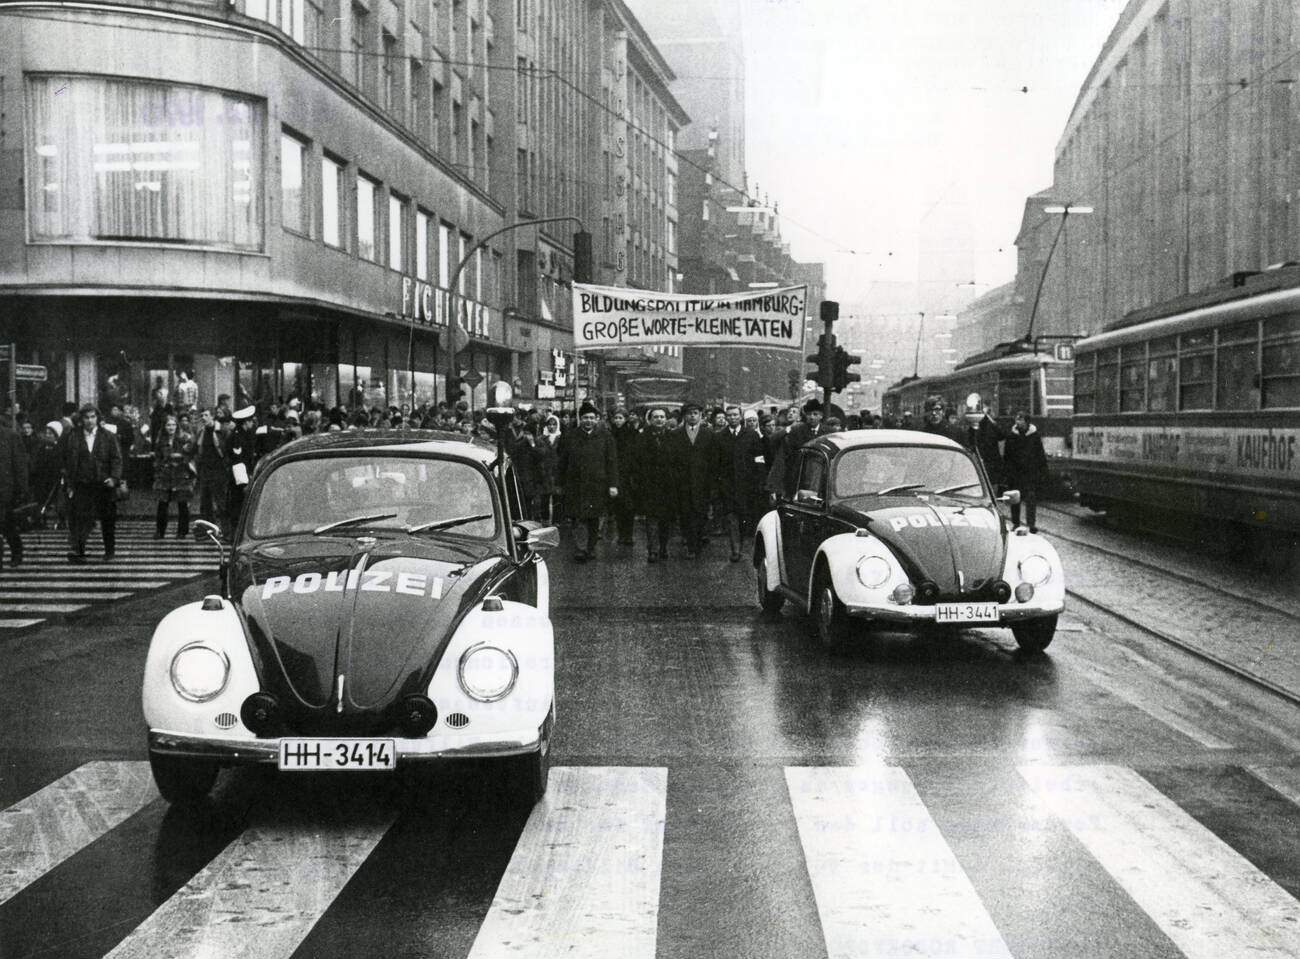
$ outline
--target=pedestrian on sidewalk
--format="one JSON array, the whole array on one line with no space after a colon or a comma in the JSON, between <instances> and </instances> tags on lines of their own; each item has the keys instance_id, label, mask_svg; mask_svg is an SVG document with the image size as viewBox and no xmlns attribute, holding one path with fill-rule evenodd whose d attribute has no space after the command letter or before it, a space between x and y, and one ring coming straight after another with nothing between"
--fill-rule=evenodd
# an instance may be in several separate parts
<instances>
[{"instance_id":1,"label":"pedestrian on sidewalk","mask_svg":"<svg viewBox=\"0 0 1300 959\"><path fill-rule=\"evenodd\" d=\"M158 495L155 539L164 539L168 524L169 503L177 503L177 538L184 538L189 532L189 502L195 487L194 443L190 435L180 432L176 415L169 415L164 418L162 432L154 438L154 476L153 489Z\"/></svg>"},{"instance_id":2,"label":"pedestrian on sidewalk","mask_svg":"<svg viewBox=\"0 0 1300 959\"><path fill-rule=\"evenodd\" d=\"M115 558L115 531L117 516L117 490L122 481L123 459L115 435L100 426L98 408L87 403L79 410L80 422L78 428L68 434L65 440L64 474L71 508L69 518L69 562L84 564L87 541L97 519L100 523L105 561Z\"/></svg>"},{"instance_id":3,"label":"pedestrian on sidewalk","mask_svg":"<svg viewBox=\"0 0 1300 959\"><path fill-rule=\"evenodd\" d=\"M17 432L0 426L0 524L3 528L3 537L9 548L11 566L18 567L23 561L23 544L14 511L29 501L29 465L24 446ZM0 565L4 562L0 551Z\"/></svg>"}]
</instances>

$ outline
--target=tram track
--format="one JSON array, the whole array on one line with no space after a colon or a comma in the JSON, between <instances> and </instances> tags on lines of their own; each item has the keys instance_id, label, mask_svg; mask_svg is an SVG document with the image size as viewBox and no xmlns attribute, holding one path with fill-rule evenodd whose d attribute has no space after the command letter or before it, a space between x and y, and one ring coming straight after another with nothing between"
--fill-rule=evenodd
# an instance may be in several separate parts
<instances>
[{"instance_id":1,"label":"tram track","mask_svg":"<svg viewBox=\"0 0 1300 959\"><path fill-rule=\"evenodd\" d=\"M1252 669L1252 664L1244 665L1227 659L1139 618L1134 612L1067 586L1065 592L1070 598L1113 618L1140 632L1229 673L1296 705L1300 705L1300 691L1294 690L1273 681ZM1176 582L1187 584L1222 597L1231 602L1242 603L1286 619L1300 631L1300 615L1293 611L1269 602L1216 586L1197 576L1172 570L1149 561L1136 558L1130 554L1071 536L1052 528L1051 537L1110 558L1116 559ZM1071 513L1060 510L1049 511L1063 517L1073 517Z\"/></svg>"}]
</instances>

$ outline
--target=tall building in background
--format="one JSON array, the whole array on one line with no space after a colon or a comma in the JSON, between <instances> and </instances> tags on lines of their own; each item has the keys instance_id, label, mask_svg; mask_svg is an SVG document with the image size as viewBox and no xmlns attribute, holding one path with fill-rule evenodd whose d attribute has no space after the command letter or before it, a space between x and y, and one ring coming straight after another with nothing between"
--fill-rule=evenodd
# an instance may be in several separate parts
<instances>
[{"instance_id":1,"label":"tall building in background","mask_svg":"<svg viewBox=\"0 0 1300 959\"><path fill-rule=\"evenodd\" d=\"M630 0L630 5L676 74L672 92L694 122L682 132L678 147L683 150L707 149L710 133L716 131L715 174L730 185L743 189L746 170L745 143L745 57L738 0Z\"/></svg>"}]
</instances>

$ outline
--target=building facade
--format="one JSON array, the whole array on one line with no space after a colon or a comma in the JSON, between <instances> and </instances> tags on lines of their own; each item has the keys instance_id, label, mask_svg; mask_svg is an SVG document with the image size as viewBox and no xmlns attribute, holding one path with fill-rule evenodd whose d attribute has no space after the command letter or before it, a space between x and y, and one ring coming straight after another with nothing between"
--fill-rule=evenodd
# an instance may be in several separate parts
<instances>
[{"instance_id":1,"label":"building facade","mask_svg":"<svg viewBox=\"0 0 1300 959\"><path fill-rule=\"evenodd\" d=\"M1293 57L1300 35L1296 4L1282 0L1133 0L1125 8L1084 83L1057 145L1051 196L1060 202L1093 207L1092 215L1069 216L1046 278L1036 329L1066 333L1094 332L1127 312L1211 285L1231 274L1300 258L1300 210L1293 187L1300 175L1300 92L1296 91ZM1022 240L1044 248L1061 227L1061 216L1039 209L1022 230Z\"/></svg>"},{"instance_id":2,"label":"building facade","mask_svg":"<svg viewBox=\"0 0 1300 959\"><path fill-rule=\"evenodd\" d=\"M443 397L448 368L477 380L469 400L482 406L492 379L512 379L527 400L555 373L599 396L599 373L574 368L569 307L574 221L512 230L522 220L573 217L597 236L615 201L613 155L626 162L623 258L598 249L599 281L670 290L674 269L673 138L687 118L668 92L668 69L620 0L304 0L82 5L63 9L20 1L0 3L0 80L12 122L0 125L0 224L0 344L11 344L24 375L15 398L34 415L47 416L66 400L146 408L172 394L182 371L198 383L202 404L228 393L236 403L299 396L333 406L412 405ZM626 111L609 101L620 66L628 89ZM623 141L613 135L612 119L629 125Z\"/></svg>"}]
</instances>

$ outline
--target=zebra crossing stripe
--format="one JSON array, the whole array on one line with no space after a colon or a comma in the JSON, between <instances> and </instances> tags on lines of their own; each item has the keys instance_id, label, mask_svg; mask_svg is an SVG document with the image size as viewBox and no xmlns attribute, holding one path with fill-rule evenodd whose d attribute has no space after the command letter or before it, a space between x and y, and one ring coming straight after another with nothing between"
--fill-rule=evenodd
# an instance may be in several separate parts
<instances>
[{"instance_id":1,"label":"zebra crossing stripe","mask_svg":"<svg viewBox=\"0 0 1300 959\"><path fill-rule=\"evenodd\" d=\"M666 768L607 767L565 767L551 770L547 798L533 809L469 955L471 959L558 956L575 959L655 959L667 783Z\"/></svg>"},{"instance_id":2,"label":"zebra crossing stripe","mask_svg":"<svg viewBox=\"0 0 1300 959\"><path fill-rule=\"evenodd\" d=\"M0 618L0 629L14 629L23 628L41 623L45 621L44 619L6 619Z\"/></svg>"},{"instance_id":3,"label":"zebra crossing stripe","mask_svg":"<svg viewBox=\"0 0 1300 959\"><path fill-rule=\"evenodd\" d=\"M147 762L98 762L87 763L0 813L0 904L10 900L15 894L158 798Z\"/></svg>"},{"instance_id":4,"label":"zebra crossing stripe","mask_svg":"<svg viewBox=\"0 0 1300 959\"><path fill-rule=\"evenodd\" d=\"M1061 767L1022 767L1020 772L1051 811L1189 959L1220 959L1227 956L1250 956L1256 959L1293 959L1300 954L1300 902L1130 768L1100 765Z\"/></svg>"},{"instance_id":5,"label":"zebra crossing stripe","mask_svg":"<svg viewBox=\"0 0 1300 959\"><path fill-rule=\"evenodd\" d=\"M965 872L902 768L882 766L864 767L786 767L785 775L829 959L891 959L895 957L935 956L1010 959L1011 954Z\"/></svg>"},{"instance_id":6,"label":"zebra crossing stripe","mask_svg":"<svg viewBox=\"0 0 1300 959\"><path fill-rule=\"evenodd\" d=\"M13 604L7 603L0 607L0 611L7 614L16 613L69 613L81 611L87 608L86 603L76 604L44 603L24 603Z\"/></svg>"},{"instance_id":7,"label":"zebra crossing stripe","mask_svg":"<svg viewBox=\"0 0 1300 959\"><path fill-rule=\"evenodd\" d=\"M36 591L28 591L21 595L14 595L13 588L6 586L4 596L0 596L0 612L10 608L13 602L23 602L34 599L105 601L117 600L131 596L132 592L90 592L43 588Z\"/></svg>"},{"instance_id":8,"label":"zebra crossing stripe","mask_svg":"<svg viewBox=\"0 0 1300 959\"><path fill-rule=\"evenodd\" d=\"M149 959L191 957L240 957L244 959L288 959L394 822L395 814L383 813L370 822L269 824L251 826L112 950L105 959Z\"/></svg>"},{"instance_id":9,"label":"zebra crossing stripe","mask_svg":"<svg viewBox=\"0 0 1300 959\"><path fill-rule=\"evenodd\" d=\"M1270 767L1250 766L1247 771L1296 805L1300 805L1300 768L1284 766L1274 766Z\"/></svg>"},{"instance_id":10,"label":"zebra crossing stripe","mask_svg":"<svg viewBox=\"0 0 1300 959\"><path fill-rule=\"evenodd\" d=\"M171 580L126 580L122 579L104 580L70 581L63 578L48 581L34 580L0 580L0 589L6 594L21 592L44 591L70 589L91 590L100 591L126 588L133 589L146 589L162 587L170 584Z\"/></svg>"}]
</instances>

